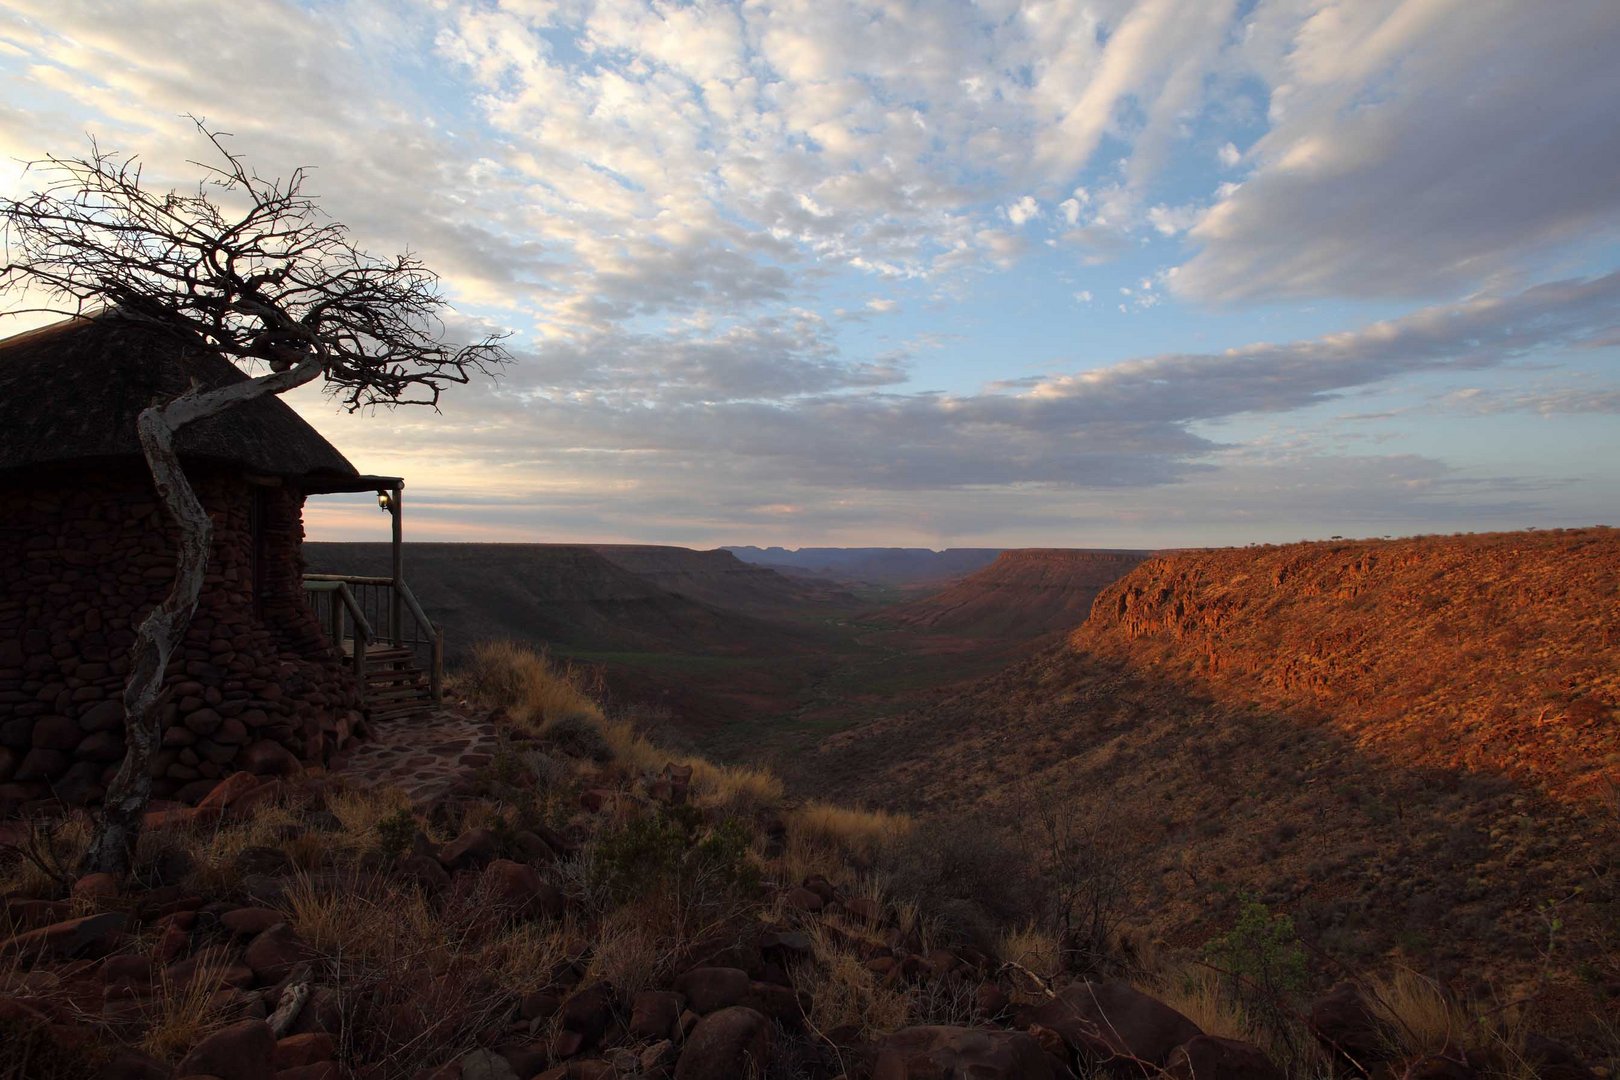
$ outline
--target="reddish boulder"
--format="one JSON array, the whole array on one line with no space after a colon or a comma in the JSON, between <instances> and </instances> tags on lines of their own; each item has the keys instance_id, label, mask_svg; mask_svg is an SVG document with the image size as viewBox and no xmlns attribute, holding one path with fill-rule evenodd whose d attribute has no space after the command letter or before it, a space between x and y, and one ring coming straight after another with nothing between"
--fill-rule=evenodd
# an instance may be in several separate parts
<instances>
[{"instance_id":1,"label":"reddish boulder","mask_svg":"<svg viewBox=\"0 0 1620 1080\"><path fill-rule=\"evenodd\" d=\"M72 894L75 899L94 904L117 897L119 893L119 879L111 873L100 872L87 874L79 878L72 887Z\"/></svg>"},{"instance_id":2,"label":"reddish boulder","mask_svg":"<svg viewBox=\"0 0 1620 1080\"><path fill-rule=\"evenodd\" d=\"M483 870L482 881L484 890L494 903L519 918L547 917L558 918L564 913L565 899L560 890L544 882L533 867L507 859L495 859Z\"/></svg>"},{"instance_id":3,"label":"reddish boulder","mask_svg":"<svg viewBox=\"0 0 1620 1080\"><path fill-rule=\"evenodd\" d=\"M286 1037L279 1040L274 1047L273 1062L277 1070L285 1070L335 1060L336 1049L333 1037L326 1033L306 1033Z\"/></svg>"},{"instance_id":4,"label":"reddish boulder","mask_svg":"<svg viewBox=\"0 0 1620 1080\"><path fill-rule=\"evenodd\" d=\"M301 964L308 963L315 959L315 951L285 923L280 923L258 934L249 944L244 954L244 960L259 981L266 984L278 982Z\"/></svg>"},{"instance_id":5,"label":"reddish boulder","mask_svg":"<svg viewBox=\"0 0 1620 1080\"><path fill-rule=\"evenodd\" d=\"M1394 1042L1386 1026L1378 1019L1355 986L1350 983L1342 983L1312 1005L1307 1016L1307 1027L1315 1038L1344 1063L1358 1071L1369 1072L1374 1064L1385 1059Z\"/></svg>"},{"instance_id":6,"label":"reddish boulder","mask_svg":"<svg viewBox=\"0 0 1620 1080\"><path fill-rule=\"evenodd\" d=\"M205 1038L182 1060L176 1070L175 1076L212 1076L224 1080L274 1080L275 1072L273 1061L276 1041L268 1025L263 1020L245 1020L225 1028Z\"/></svg>"},{"instance_id":7,"label":"reddish boulder","mask_svg":"<svg viewBox=\"0 0 1620 1080\"><path fill-rule=\"evenodd\" d=\"M336 1061L323 1061L279 1071L275 1074L274 1080L344 1080L344 1073Z\"/></svg>"},{"instance_id":8,"label":"reddish boulder","mask_svg":"<svg viewBox=\"0 0 1620 1080\"><path fill-rule=\"evenodd\" d=\"M766 1018L754 1010L741 1006L734 1006L709 1014L698 1022L687 1039L675 1069L674 1080L761 1080L769 1063L772 1047L772 1028Z\"/></svg>"},{"instance_id":9,"label":"reddish boulder","mask_svg":"<svg viewBox=\"0 0 1620 1080\"><path fill-rule=\"evenodd\" d=\"M198 803L198 807L216 807L222 809L232 806L238 799L260 786L261 782L259 777L250 772L238 771L219 781Z\"/></svg>"},{"instance_id":10,"label":"reddish boulder","mask_svg":"<svg viewBox=\"0 0 1620 1080\"><path fill-rule=\"evenodd\" d=\"M634 998L628 1032L633 1038L650 1040L669 1039L674 1033L684 1005L681 995L675 992L650 990L638 993Z\"/></svg>"},{"instance_id":11,"label":"reddish boulder","mask_svg":"<svg viewBox=\"0 0 1620 1080\"><path fill-rule=\"evenodd\" d=\"M129 916L120 912L107 912L59 922L0 941L0 953L28 957L32 956L81 957L99 958L113 952L123 938Z\"/></svg>"},{"instance_id":12,"label":"reddish boulder","mask_svg":"<svg viewBox=\"0 0 1620 1080\"><path fill-rule=\"evenodd\" d=\"M302 765L294 754L280 743L262 739L247 746L237 759L243 769L258 775L294 775L302 770Z\"/></svg>"},{"instance_id":13,"label":"reddish boulder","mask_svg":"<svg viewBox=\"0 0 1620 1080\"><path fill-rule=\"evenodd\" d=\"M1171 1080L1285 1080L1285 1074L1262 1050L1248 1042L1207 1035L1200 1035L1172 1051L1165 1064L1164 1075Z\"/></svg>"},{"instance_id":14,"label":"reddish boulder","mask_svg":"<svg viewBox=\"0 0 1620 1080\"><path fill-rule=\"evenodd\" d=\"M824 908L826 902L820 894L802 886L791 888L783 894L782 901L784 907L791 911L806 913L819 913Z\"/></svg>"},{"instance_id":15,"label":"reddish boulder","mask_svg":"<svg viewBox=\"0 0 1620 1080\"><path fill-rule=\"evenodd\" d=\"M275 909L258 907L246 907L228 911L219 916L220 924L231 933L239 936L254 937L285 921L287 916Z\"/></svg>"},{"instance_id":16,"label":"reddish boulder","mask_svg":"<svg viewBox=\"0 0 1620 1080\"><path fill-rule=\"evenodd\" d=\"M1079 983L1062 989L1053 1000L1018 1012L1019 1027L1037 1024L1055 1030L1076 1053L1103 1062L1121 1058L1146 1063L1151 1067L1161 1067L1173 1049L1203 1034L1196 1024L1172 1008L1118 980Z\"/></svg>"},{"instance_id":17,"label":"reddish boulder","mask_svg":"<svg viewBox=\"0 0 1620 1080\"><path fill-rule=\"evenodd\" d=\"M485 866L495 859L498 849L497 838L491 829L480 828L467 831L442 847L438 853L438 859L446 870L453 871Z\"/></svg>"},{"instance_id":18,"label":"reddish boulder","mask_svg":"<svg viewBox=\"0 0 1620 1080\"><path fill-rule=\"evenodd\" d=\"M751 981L747 973L741 969L726 967L700 967L688 971L676 980L676 989L685 996L689 1008L702 1016L741 1003L749 991Z\"/></svg>"},{"instance_id":19,"label":"reddish boulder","mask_svg":"<svg viewBox=\"0 0 1620 1080\"><path fill-rule=\"evenodd\" d=\"M920 1026L900 1030L877 1041L873 1080L955 1080L960 1077L972 1077L976 1080L1057 1080L1061 1073L1034 1038L1022 1032L941 1026Z\"/></svg>"},{"instance_id":20,"label":"reddish boulder","mask_svg":"<svg viewBox=\"0 0 1620 1080\"><path fill-rule=\"evenodd\" d=\"M614 993L611 985L604 981L598 981L581 988L568 998L561 1009L559 1021L562 1031L559 1040L559 1056L571 1056L589 1049L599 1042L612 1019Z\"/></svg>"}]
</instances>

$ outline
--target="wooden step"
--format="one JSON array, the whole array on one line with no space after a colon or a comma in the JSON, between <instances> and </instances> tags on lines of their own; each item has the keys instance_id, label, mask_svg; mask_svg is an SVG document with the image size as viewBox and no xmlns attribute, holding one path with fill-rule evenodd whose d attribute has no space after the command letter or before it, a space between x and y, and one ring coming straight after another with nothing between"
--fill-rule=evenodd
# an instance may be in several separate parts
<instances>
[{"instance_id":1,"label":"wooden step","mask_svg":"<svg viewBox=\"0 0 1620 1080\"><path fill-rule=\"evenodd\" d=\"M365 679L368 686L383 686L405 682L415 682L420 681L425 677L419 669L411 668L400 668L380 671L366 672Z\"/></svg>"},{"instance_id":2,"label":"wooden step","mask_svg":"<svg viewBox=\"0 0 1620 1080\"><path fill-rule=\"evenodd\" d=\"M374 703L379 706L386 706L392 703L403 701L426 701L431 697L427 687L413 687L393 690L377 693L368 693L365 699L368 705Z\"/></svg>"},{"instance_id":3,"label":"wooden step","mask_svg":"<svg viewBox=\"0 0 1620 1080\"><path fill-rule=\"evenodd\" d=\"M430 703L413 703L413 704L382 709L368 710L368 719L373 722L383 722L411 717L433 711Z\"/></svg>"}]
</instances>

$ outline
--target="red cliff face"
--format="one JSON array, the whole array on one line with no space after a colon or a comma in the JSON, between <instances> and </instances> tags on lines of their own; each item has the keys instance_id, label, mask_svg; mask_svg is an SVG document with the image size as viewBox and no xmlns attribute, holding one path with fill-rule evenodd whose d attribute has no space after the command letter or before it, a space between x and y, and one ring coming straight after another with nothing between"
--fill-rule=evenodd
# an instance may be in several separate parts
<instances>
[{"instance_id":1,"label":"red cliff face","mask_svg":"<svg viewBox=\"0 0 1620 1080\"><path fill-rule=\"evenodd\" d=\"M1485 768L1531 777L1570 793L1596 789L1605 770L1620 773L1616 707L1620 702L1620 530L1597 529L1376 541L1317 543L1167 553L1146 562L1099 596L1090 620L1070 637L1074 648L1210 680L1215 685L1279 707L1317 710L1364 745L1412 763Z\"/></svg>"},{"instance_id":2,"label":"red cliff face","mask_svg":"<svg viewBox=\"0 0 1620 1080\"><path fill-rule=\"evenodd\" d=\"M1020 549L1002 552L992 565L959 581L939 593L896 609L891 616L902 625L973 636L1030 637L1071 629L1085 620L1098 593L1148 557L1148 552L1075 549Z\"/></svg>"}]
</instances>

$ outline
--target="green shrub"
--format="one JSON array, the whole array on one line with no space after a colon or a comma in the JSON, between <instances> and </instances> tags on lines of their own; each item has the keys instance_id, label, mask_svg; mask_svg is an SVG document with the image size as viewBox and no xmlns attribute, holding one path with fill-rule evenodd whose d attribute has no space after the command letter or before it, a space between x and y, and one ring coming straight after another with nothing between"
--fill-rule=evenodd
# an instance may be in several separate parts
<instances>
[{"instance_id":1,"label":"green shrub","mask_svg":"<svg viewBox=\"0 0 1620 1080\"><path fill-rule=\"evenodd\" d=\"M673 899L679 908L705 908L758 893L762 875L750 856L752 836L745 824L731 819L713 828L703 828L701 814L691 806L663 807L658 813L637 817L599 834L591 852L587 877L592 891L619 905L661 893Z\"/></svg>"},{"instance_id":2,"label":"green shrub","mask_svg":"<svg viewBox=\"0 0 1620 1080\"><path fill-rule=\"evenodd\" d=\"M1306 958L1291 917L1281 914L1273 915L1265 905L1252 897L1244 896L1237 921L1230 932L1207 943L1204 948L1205 959L1237 984L1238 995L1248 997L1258 994L1273 1000L1304 990L1308 976Z\"/></svg>"},{"instance_id":3,"label":"green shrub","mask_svg":"<svg viewBox=\"0 0 1620 1080\"><path fill-rule=\"evenodd\" d=\"M418 831L418 824L413 814L407 809L401 808L377 821L375 827L378 839L378 850L387 859L391 861L406 853L412 846Z\"/></svg>"}]
</instances>

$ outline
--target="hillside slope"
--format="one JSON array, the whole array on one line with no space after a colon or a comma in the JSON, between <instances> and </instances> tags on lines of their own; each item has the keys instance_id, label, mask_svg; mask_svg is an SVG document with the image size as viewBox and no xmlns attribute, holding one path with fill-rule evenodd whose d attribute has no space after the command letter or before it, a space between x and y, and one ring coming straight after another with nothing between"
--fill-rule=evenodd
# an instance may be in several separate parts
<instances>
[{"instance_id":1,"label":"hillside slope","mask_svg":"<svg viewBox=\"0 0 1620 1080\"><path fill-rule=\"evenodd\" d=\"M1293 917L1304 939L1337 961L1360 965L1389 954L1461 989L1503 1002L1527 994L1546 1015L1613 1008L1620 994L1620 795L1600 774L1620 780L1620 727L1615 720L1620 532L1589 531L1168 553L1142 564L1099 597L1090 620L1068 639L976 684L921 699L908 712L827 739L818 753L792 765L798 787L955 820L976 813L1020 824L1036 805L1075 807L1138 870L1133 918L1148 936L1192 947L1223 931L1245 893Z\"/></svg>"},{"instance_id":2,"label":"hillside slope","mask_svg":"<svg viewBox=\"0 0 1620 1080\"><path fill-rule=\"evenodd\" d=\"M993 564L957 582L938 593L885 612L884 620L920 629L983 636L1028 638L1070 629L1085 620L1097 595L1149 556L1149 552L1076 549L1019 549L1002 552Z\"/></svg>"},{"instance_id":3,"label":"hillside slope","mask_svg":"<svg viewBox=\"0 0 1620 1080\"><path fill-rule=\"evenodd\" d=\"M1620 530L1598 529L1180 552L1151 560L1107 591L1070 642L1076 648L1211 681L1226 692L1282 708L1319 710L1361 747L1409 764L1498 771L1540 782L1559 797L1594 795L1606 771L1620 772L1616 736L1620 689Z\"/></svg>"}]
</instances>

